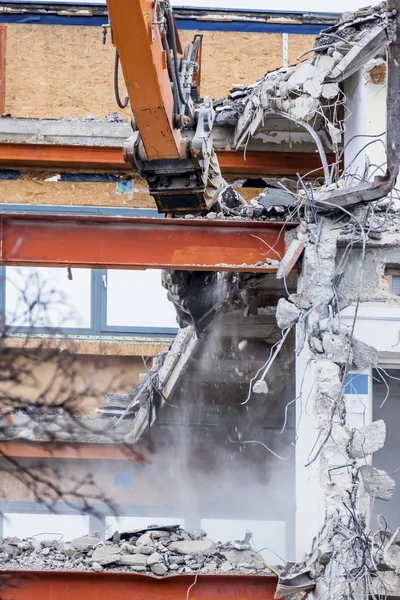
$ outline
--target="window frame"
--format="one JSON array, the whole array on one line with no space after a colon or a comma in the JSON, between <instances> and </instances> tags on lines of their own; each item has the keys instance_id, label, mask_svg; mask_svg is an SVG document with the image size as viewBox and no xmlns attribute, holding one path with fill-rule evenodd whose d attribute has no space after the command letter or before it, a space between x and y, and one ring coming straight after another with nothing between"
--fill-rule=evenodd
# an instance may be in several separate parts
<instances>
[{"instance_id":1,"label":"window frame","mask_svg":"<svg viewBox=\"0 0 400 600\"><path fill-rule=\"evenodd\" d=\"M393 295L399 296L400 294L393 291L393 277L400 277L400 267L398 266L396 267L386 266L385 273L388 282L389 288L390 293L395 294Z\"/></svg>"},{"instance_id":2,"label":"window frame","mask_svg":"<svg viewBox=\"0 0 400 600\"><path fill-rule=\"evenodd\" d=\"M130 336L175 336L177 332L178 328L165 327L115 326L107 324L107 287L103 284L107 279L107 269L100 269L91 269L91 275L90 290L91 294L90 301L90 327L65 327L61 328L43 327L39 327L31 328L27 326L9 326L8 331L13 334L25 334L29 333L33 334L70 335L86 335L107 336L116 334ZM0 321L4 326L6 313L6 267L0 266Z\"/></svg>"}]
</instances>

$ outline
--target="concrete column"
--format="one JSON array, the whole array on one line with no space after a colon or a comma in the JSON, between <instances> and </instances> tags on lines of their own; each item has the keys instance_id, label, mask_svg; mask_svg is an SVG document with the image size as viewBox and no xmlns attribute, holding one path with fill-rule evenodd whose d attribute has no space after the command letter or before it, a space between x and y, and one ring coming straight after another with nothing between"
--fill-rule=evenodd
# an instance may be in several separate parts
<instances>
[{"instance_id":1,"label":"concrete column","mask_svg":"<svg viewBox=\"0 0 400 600\"><path fill-rule=\"evenodd\" d=\"M315 362L312 360L307 344L296 360L296 421L297 431L296 454L296 560L301 560L304 554L310 551L312 540L322 526L324 517L324 501L322 488L319 479L319 461L315 461L311 466L305 467L309 459L313 446L318 435L318 426L313 410L314 400Z\"/></svg>"},{"instance_id":2,"label":"concrete column","mask_svg":"<svg viewBox=\"0 0 400 600\"><path fill-rule=\"evenodd\" d=\"M296 362L296 414L297 432L296 455L296 559L300 560L304 554L310 551L312 541L323 525L325 513L324 502L324 490L321 484L320 461L316 460L309 466L305 466L310 460L318 434L318 425L314 412L315 367L316 361L311 359L309 350L306 345ZM368 368L361 370L352 369L347 378L345 388L346 420L348 429L359 428L372 422L372 370ZM366 495L364 507L368 510L370 498ZM330 471L330 477L333 482L337 473Z\"/></svg>"},{"instance_id":3,"label":"concrete column","mask_svg":"<svg viewBox=\"0 0 400 600\"><path fill-rule=\"evenodd\" d=\"M373 71L368 70L368 64L366 69L361 69L344 82L344 91L347 99L346 106L347 115L345 125L344 144L345 142L344 159L345 169L357 177L362 177L367 162L382 166L384 171L386 167L386 155L385 151L386 135L386 82L385 77L378 79L373 76ZM376 167L371 167L369 173L372 177L383 174L383 171L376 171Z\"/></svg>"}]
</instances>

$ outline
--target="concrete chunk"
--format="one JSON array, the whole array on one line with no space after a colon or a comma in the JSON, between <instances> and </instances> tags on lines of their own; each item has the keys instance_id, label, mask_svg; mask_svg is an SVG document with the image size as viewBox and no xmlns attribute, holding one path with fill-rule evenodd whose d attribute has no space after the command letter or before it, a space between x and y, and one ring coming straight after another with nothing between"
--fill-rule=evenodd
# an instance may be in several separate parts
<instances>
[{"instance_id":1,"label":"concrete chunk","mask_svg":"<svg viewBox=\"0 0 400 600\"><path fill-rule=\"evenodd\" d=\"M328 99L332 99L336 97L339 93L339 87L337 83L327 83L329 84L324 84L322 85L321 94L323 98Z\"/></svg>"},{"instance_id":2,"label":"concrete chunk","mask_svg":"<svg viewBox=\"0 0 400 600\"><path fill-rule=\"evenodd\" d=\"M315 55L313 61L317 76L327 77L328 75L335 65L335 58L326 54L319 53Z\"/></svg>"},{"instance_id":3,"label":"concrete chunk","mask_svg":"<svg viewBox=\"0 0 400 600\"><path fill-rule=\"evenodd\" d=\"M155 552L157 553L154 553L148 558L147 563L148 566L151 566L155 564L163 562L163 556L159 553Z\"/></svg>"},{"instance_id":4,"label":"concrete chunk","mask_svg":"<svg viewBox=\"0 0 400 600\"><path fill-rule=\"evenodd\" d=\"M345 365L349 358L349 344L347 338L342 334L331 333L330 331L324 331L322 337L323 348L327 358L335 363Z\"/></svg>"},{"instance_id":5,"label":"concrete chunk","mask_svg":"<svg viewBox=\"0 0 400 600\"><path fill-rule=\"evenodd\" d=\"M150 544L137 544L134 550L135 553L149 555L153 554L156 550L156 548L154 544L148 543Z\"/></svg>"},{"instance_id":6,"label":"concrete chunk","mask_svg":"<svg viewBox=\"0 0 400 600\"><path fill-rule=\"evenodd\" d=\"M150 566L150 570L155 574L159 576L165 575L167 573L168 569L163 563L155 563Z\"/></svg>"},{"instance_id":7,"label":"concrete chunk","mask_svg":"<svg viewBox=\"0 0 400 600\"><path fill-rule=\"evenodd\" d=\"M355 431L349 450L349 453L352 458L363 458L368 455L375 453L384 446L386 435L386 426L384 420L378 420L360 429Z\"/></svg>"},{"instance_id":8,"label":"concrete chunk","mask_svg":"<svg viewBox=\"0 0 400 600\"><path fill-rule=\"evenodd\" d=\"M305 82L313 78L316 72L316 68L308 62L305 62L301 64L289 78L287 82L288 88L291 91L304 85Z\"/></svg>"},{"instance_id":9,"label":"concrete chunk","mask_svg":"<svg viewBox=\"0 0 400 600\"><path fill-rule=\"evenodd\" d=\"M353 355L353 363L357 368L362 369L366 368L370 366L376 366L378 363L378 354L377 350L373 347L353 337L352 345Z\"/></svg>"},{"instance_id":10,"label":"concrete chunk","mask_svg":"<svg viewBox=\"0 0 400 600\"><path fill-rule=\"evenodd\" d=\"M119 562L121 552L121 548L115 545L108 545L106 546L100 546L96 547L91 558L91 561L98 562L103 565L111 564L115 562Z\"/></svg>"},{"instance_id":11,"label":"concrete chunk","mask_svg":"<svg viewBox=\"0 0 400 600\"><path fill-rule=\"evenodd\" d=\"M227 560L221 565L221 571L224 573L226 573L233 570L233 567L231 563Z\"/></svg>"},{"instance_id":12,"label":"concrete chunk","mask_svg":"<svg viewBox=\"0 0 400 600\"><path fill-rule=\"evenodd\" d=\"M72 540L71 544L75 550L82 551L87 551L93 548L92 547L102 542L100 539L94 536L86 535L88 536L83 536L76 538Z\"/></svg>"},{"instance_id":13,"label":"concrete chunk","mask_svg":"<svg viewBox=\"0 0 400 600\"><path fill-rule=\"evenodd\" d=\"M293 304L289 302L286 299L280 298L277 305L276 316L277 324L280 329L284 329L293 325L298 321L300 314L300 310Z\"/></svg>"},{"instance_id":14,"label":"concrete chunk","mask_svg":"<svg viewBox=\"0 0 400 600\"><path fill-rule=\"evenodd\" d=\"M148 556L141 554L121 554L118 558L118 563L123 565L140 566L147 566Z\"/></svg>"},{"instance_id":15,"label":"concrete chunk","mask_svg":"<svg viewBox=\"0 0 400 600\"><path fill-rule=\"evenodd\" d=\"M228 550L223 553L227 561L232 565L237 567L241 564L245 563L245 564L257 569L261 569L265 567L263 561L257 555L254 551L250 550L241 551L239 550Z\"/></svg>"},{"instance_id":16,"label":"concrete chunk","mask_svg":"<svg viewBox=\"0 0 400 600\"><path fill-rule=\"evenodd\" d=\"M360 467L361 476L364 484L365 491L375 498L387 501L391 499L394 493L396 485L394 480L384 471L368 465Z\"/></svg>"},{"instance_id":17,"label":"concrete chunk","mask_svg":"<svg viewBox=\"0 0 400 600\"><path fill-rule=\"evenodd\" d=\"M322 82L322 78L318 77L309 80L304 83L303 87L303 91L308 94L313 98L318 98L321 96L322 92L323 83Z\"/></svg>"},{"instance_id":18,"label":"concrete chunk","mask_svg":"<svg viewBox=\"0 0 400 600\"><path fill-rule=\"evenodd\" d=\"M205 538L206 539L193 541L189 540L174 542L170 544L170 549L184 555L199 554L203 554L207 555L215 552L215 546L213 541Z\"/></svg>"}]
</instances>

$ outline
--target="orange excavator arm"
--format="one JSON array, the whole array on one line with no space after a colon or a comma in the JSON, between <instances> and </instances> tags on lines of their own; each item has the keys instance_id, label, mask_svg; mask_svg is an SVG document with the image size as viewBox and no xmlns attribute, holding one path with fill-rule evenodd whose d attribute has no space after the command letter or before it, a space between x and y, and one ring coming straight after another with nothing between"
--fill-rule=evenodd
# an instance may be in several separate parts
<instances>
[{"instance_id":1,"label":"orange excavator arm","mask_svg":"<svg viewBox=\"0 0 400 600\"><path fill-rule=\"evenodd\" d=\"M195 107L194 100L199 68L198 59L201 49L201 36L196 36L192 45L188 43L182 51L169 0L107 0L113 43L118 53L133 116L133 136L124 144L124 158L148 180L150 192L154 197L160 212L184 212L206 209L210 201L209 193L210 167L214 172L215 158L212 147L211 133L214 116L211 98L205 98Z\"/></svg>"}]
</instances>

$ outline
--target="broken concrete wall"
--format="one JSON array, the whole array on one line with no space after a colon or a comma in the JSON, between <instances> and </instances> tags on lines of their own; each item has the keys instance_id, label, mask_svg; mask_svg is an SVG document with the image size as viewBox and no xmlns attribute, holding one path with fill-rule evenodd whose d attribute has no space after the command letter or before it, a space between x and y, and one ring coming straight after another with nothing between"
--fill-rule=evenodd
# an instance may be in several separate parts
<instances>
[{"instance_id":1,"label":"broken concrete wall","mask_svg":"<svg viewBox=\"0 0 400 600\"><path fill-rule=\"evenodd\" d=\"M398 295L392 293L389 281L385 273L386 267L395 266L400 264L399 246L389 244L387 232L383 234L382 244L368 242L368 250L365 257L365 266L361 286L360 300L363 302L387 302L393 305L400 305L400 299ZM342 307L344 308L358 297L358 284L360 277L360 266L362 254L362 248L354 247L347 260L339 287L341 297ZM339 260L343 257L344 248L339 251ZM400 221L399 216L395 218Z\"/></svg>"}]
</instances>

